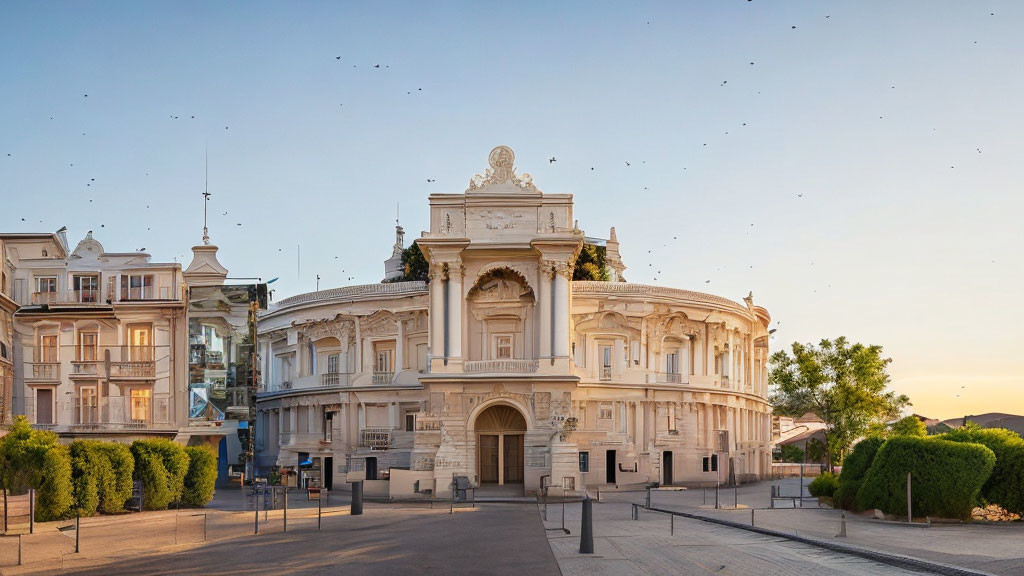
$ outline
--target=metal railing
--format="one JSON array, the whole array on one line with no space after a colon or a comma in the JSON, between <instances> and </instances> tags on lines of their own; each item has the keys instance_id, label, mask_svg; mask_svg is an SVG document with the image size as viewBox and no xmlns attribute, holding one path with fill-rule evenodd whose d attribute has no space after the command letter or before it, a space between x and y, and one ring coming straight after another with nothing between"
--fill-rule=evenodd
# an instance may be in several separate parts
<instances>
[{"instance_id":1,"label":"metal railing","mask_svg":"<svg viewBox=\"0 0 1024 576\"><path fill-rule=\"evenodd\" d=\"M347 386L349 383L349 379L350 373L336 372L329 372L327 373L321 374L321 386L328 387Z\"/></svg>"},{"instance_id":2,"label":"metal railing","mask_svg":"<svg viewBox=\"0 0 1024 576\"><path fill-rule=\"evenodd\" d=\"M367 447L373 450L381 450L389 448L392 442L392 429L385 427L369 427L360 430L359 439L359 447Z\"/></svg>"},{"instance_id":3,"label":"metal railing","mask_svg":"<svg viewBox=\"0 0 1024 576\"><path fill-rule=\"evenodd\" d=\"M468 373L535 373L538 368L538 361L534 360L507 359L504 360L467 361L464 366L464 371Z\"/></svg>"},{"instance_id":4,"label":"metal railing","mask_svg":"<svg viewBox=\"0 0 1024 576\"><path fill-rule=\"evenodd\" d=\"M612 370L610 366L602 366L600 374L600 380L605 381L610 381L612 374Z\"/></svg>"},{"instance_id":5,"label":"metal railing","mask_svg":"<svg viewBox=\"0 0 1024 576\"><path fill-rule=\"evenodd\" d=\"M683 383L683 374L677 373L658 373L658 381L663 383L678 384Z\"/></svg>"},{"instance_id":6,"label":"metal railing","mask_svg":"<svg viewBox=\"0 0 1024 576\"><path fill-rule=\"evenodd\" d=\"M60 381L60 362L35 362L30 365L32 365L32 371L31 380L54 381Z\"/></svg>"},{"instance_id":7,"label":"metal railing","mask_svg":"<svg viewBox=\"0 0 1024 576\"><path fill-rule=\"evenodd\" d=\"M98 289L82 289L78 290L45 292L33 292L31 295L31 301L32 305L53 304L92 303L99 303L101 300L101 291Z\"/></svg>"},{"instance_id":8,"label":"metal railing","mask_svg":"<svg viewBox=\"0 0 1024 576\"><path fill-rule=\"evenodd\" d=\"M374 371L372 375L372 383L375 385L389 385L392 383L394 376L394 372Z\"/></svg>"}]
</instances>

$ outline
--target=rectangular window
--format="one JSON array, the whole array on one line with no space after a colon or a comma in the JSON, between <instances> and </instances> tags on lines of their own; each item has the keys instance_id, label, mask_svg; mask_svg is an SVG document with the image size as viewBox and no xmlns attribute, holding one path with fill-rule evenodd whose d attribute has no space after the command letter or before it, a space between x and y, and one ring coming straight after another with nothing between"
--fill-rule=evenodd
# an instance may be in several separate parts
<instances>
[{"instance_id":1,"label":"rectangular window","mask_svg":"<svg viewBox=\"0 0 1024 576\"><path fill-rule=\"evenodd\" d=\"M326 443L332 441L332 433L334 412L326 411L324 412L323 429L323 439Z\"/></svg>"},{"instance_id":2,"label":"rectangular window","mask_svg":"<svg viewBox=\"0 0 1024 576\"><path fill-rule=\"evenodd\" d=\"M329 354L328 357L328 373L335 374L340 372L340 354Z\"/></svg>"},{"instance_id":3,"label":"rectangular window","mask_svg":"<svg viewBox=\"0 0 1024 576\"><path fill-rule=\"evenodd\" d=\"M73 288L78 302L85 303L95 303L99 301L99 277L94 275L89 275L77 276L73 276Z\"/></svg>"},{"instance_id":4,"label":"rectangular window","mask_svg":"<svg viewBox=\"0 0 1024 576\"><path fill-rule=\"evenodd\" d=\"M678 374L679 368L678 357L678 353L670 353L666 355L666 373L671 374Z\"/></svg>"},{"instance_id":5,"label":"rectangular window","mask_svg":"<svg viewBox=\"0 0 1024 576\"><path fill-rule=\"evenodd\" d=\"M150 407L151 391L147 389L132 389L130 392L130 415L132 423L148 423L150 420Z\"/></svg>"},{"instance_id":6,"label":"rectangular window","mask_svg":"<svg viewBox=\"0 0 1024 576\"><path fill-rule=\"evenodd\" d=\"M496 336L496 359L512 359L512 336Z\"/></svg>"},{"instance_id":7,"label":"rectangular window","mask_svg":"<svg viewBox=\"0 0 1024 576\"><path fill-rule=\"evenodd\" d=\"M39 361L43 363L55 363L59 361L58 356L57 335L41 335Z\"/></svg>"},{"instance_id":8,"label":"rectangular window","mask_svg":"<svg viewBox=\"0 0 1024 576\"><path fill-rule=\"evenodd\" d=\"M391 372L391 350L384 350L377 353L377 359L376 370L377 372L386 373Z\"/></svg>"},{"instance_id":9,"label":"rectangular window","mask_svg":"<svg viewBox=\"0 0 1024 576\"><path fill-rule=\"evenodd\" d=\"M45 277L36 277L36 292L41 293L53 293L57 292L57 277L52 277L49 276Z\"/></svg>"},{"instance_id":10,"label":"rectangular window","mask_svg":"<svg viewBox=\"0 0 1024 576\"><path fill-rule=\"evenodd\" d=\"M599 409L598 418L602 420L612 420L612 407L611 403L600 403Z\"/></svg>"},{"instance_id":11,"label":"rectangular window","mask_svg":"<svg viewBox=\"0 0 1024 576\"><path fill-rule=\"evenodd\" d=\"M718 472L718 454L713 454L709 457L703 457L702 462L702 470L705 472Z\"/></svg>"},{"instance_id":12,"label":"rectangular window","mask_svg":"<svg viewBox=\"0 0 1024 576\"><path fill-rule=\"evenodd\" d=\"M89 362L93 362L97 360L97 344L98 334L91 332L84 332L80 334L80 344L78 357L80 361Z\"/></svg>"},{"instance_id":13,"label":"rectangular window","mask_svg":"<svg viewBox=\"0 0 1024 576\"><path fill-rule=\"evenodd\" d=\"M602 380L610 380L612 371L612 346L601 346L601 352L602 362L600 378Z\"/></svg>"},{"instance_id":14,"label":"rectangular window","mask_svg":"<svg viewBox=\"0 0 1024 576\"><path fill-rule=\"evenodd\" d=\"M589 452L585 451L581 451L579 454L579 472L589 472Z\"/></svg>"},{"instance_id":15,"label":"rectangular window","mask_svg":"<svg viewBox=\"0 0 1024 576\"><path fill-rule=\"evenodd\" d=\"M405 413L405 431L410 431L410 432L415 430L415 417L414 413Z\"/></svg>"},{"instance_id":16,"label":"rectangular window","mask_svg":"<svg viewBox=\"0 0 1024 576\"><path fill-rule=\"evenodd\" d=\"M154 298L154 276L151 274L130 274L121 277L121 300L145 300Z\"/></svg>"},{"instance_id":17,"label":"rectangular window","mask_svg":"<svg viewBox=\"0 0 1024 576\"><path fill-rule=\"evenodd\" d=\"M97 416L97 407L98 407L96 387L89 386L79 388L79 397L76 404L77 414L77 423L82 424L90 424L98 422Z\"/></svg>"}]
</instances>

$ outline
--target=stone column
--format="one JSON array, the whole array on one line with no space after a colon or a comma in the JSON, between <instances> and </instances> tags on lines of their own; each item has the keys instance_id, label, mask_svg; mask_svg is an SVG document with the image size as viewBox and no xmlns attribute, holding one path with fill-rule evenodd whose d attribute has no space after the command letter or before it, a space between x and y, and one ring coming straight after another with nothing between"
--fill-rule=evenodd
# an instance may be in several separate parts
<instances>
[{"instance_id":1,"label":"stone column","mask_svg":"<svg viewBox=\"0 0 1024 576\"><path fill-rule=\"evenodd\" d=\"M540 272L540 294L538 294L538 308L539 332L537 358L548 358L552 356L552 292L551 262L542 260Z\"/></svg>"},{"instance_id":2,"label":"stone column","mask_svg":"<svg viewBox=\"0 0 1024 576\"><path fill-rule=\"evenodd\" d=\"M396 374L404 368L404 345L405 341L404 326L404 320L400 318L397 318L397 327L396 350L394 372Z\"/></svg>"},{"instance_id":3,"label":"stone column","mask_svg":"<svg viewBox=\"0 0 1024 576\"><path fill-rule=\"evenodd\" d=\"M553 355L557 357L568 357L568 349L570 337L569 332L569 278L572 272L567 263L559 263L554 280L554 309L552 322L554 327Z\"/></svg>"},{"instance_id":4,"label":"stone column","mask_svg":"<svg viewBox=\"0 0 1024 576\"><path fill-rule=\"evenodd\" d=\"M449 317L448 330L449 354L451 358L461 359L462 355L461 347L463 330L462 313L463 297L462 290L464 267L459 263L454 263L449 266L448 291L448 309Z\"/></svg>"},{"instance_id":5,"label":"stone column","mask_svg":"<svg viewBox=\"0 0 1024 576\"><path fill-rule=\"evenodd\" d=\"M442 276L439 269L441 264L432 264L430 271L430 282L429 287L430 309L428 313L429 327L430 356L441 358L444 353L444 292Z\"/></svg>"}]
</instances>

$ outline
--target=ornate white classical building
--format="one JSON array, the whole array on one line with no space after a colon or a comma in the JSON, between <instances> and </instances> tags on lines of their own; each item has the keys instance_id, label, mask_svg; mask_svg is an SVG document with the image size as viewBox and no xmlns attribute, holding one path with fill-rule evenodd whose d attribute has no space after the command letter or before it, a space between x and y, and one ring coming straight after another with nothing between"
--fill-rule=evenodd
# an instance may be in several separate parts
<instances>
[{"instance_id":1,"label":"ornate white classical building","mask_svg":"<svg viewBox=\"0 0 1024 576\"><path fill-rule=\"evenodd\" d=\"M771 470L771 420L766 369L769 315L748 296L742 304L711 294L625 282L614 228L604 244L611 281L572 281L574 264L584 244L603 242L586 236L574 223L572 195L542 193L527 174L516 175L512 150L502 146L491 151L487 173L475 176L463 194L431 194L429 231L415 241L430 262L429 281L398 281L317 291L283 299L260 317L259 340L263 386L257 401L256 444L258 469L281 468L298 471L295 480L340 488L345 477L365 477L367 494L398 497L429 491L444 494L456 474L482 485L511 485L507 490L531 493L546 485L577 489L587 486L640 483L691 484L759 478ZM389 280L396 276L395 260L403 243L399 229L398 245L386 269Z\"/></svg>"}]
</instances>

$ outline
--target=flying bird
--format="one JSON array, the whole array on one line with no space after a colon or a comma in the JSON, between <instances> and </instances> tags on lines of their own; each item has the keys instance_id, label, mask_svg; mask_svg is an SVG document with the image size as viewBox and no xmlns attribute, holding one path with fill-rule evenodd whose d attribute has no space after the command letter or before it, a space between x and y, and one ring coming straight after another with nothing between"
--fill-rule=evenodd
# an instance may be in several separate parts
<instances>
[{"instance_id":1,"label":"flying bird","mask_svg":"<svg viewBox=\"0 0 1024 576\"><path fill-rule=\"evenodd\" d=\"M549 163L553 163L557 161L555 157L552 157L548 159Z\"/></svg>"}]
</instances>

